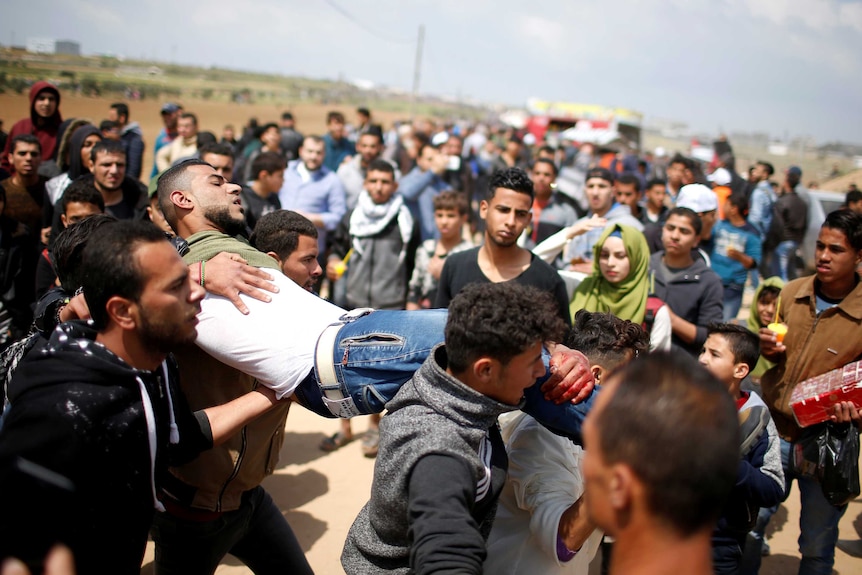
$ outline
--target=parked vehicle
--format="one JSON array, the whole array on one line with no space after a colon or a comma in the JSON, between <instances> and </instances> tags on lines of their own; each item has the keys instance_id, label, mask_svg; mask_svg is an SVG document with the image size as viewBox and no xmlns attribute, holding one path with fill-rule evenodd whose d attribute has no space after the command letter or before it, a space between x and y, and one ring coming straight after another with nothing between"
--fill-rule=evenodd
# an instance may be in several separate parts
<instances>
[{"instance_id":1,"label":"parked vehicle","mask_svg":"<svg viewBox=\"0 0 862 575\"><path fill-rule=\"evenodd\" d=\"M800 276L814 274L815 264L814 260L815 252L815 247L821 225L828 214L840 208L845 200L845 194L837 192L810 190L802 195L808 204L808 222L805 237L797 255L798 259L797 266Z\"/></svg>"}]
</instances>

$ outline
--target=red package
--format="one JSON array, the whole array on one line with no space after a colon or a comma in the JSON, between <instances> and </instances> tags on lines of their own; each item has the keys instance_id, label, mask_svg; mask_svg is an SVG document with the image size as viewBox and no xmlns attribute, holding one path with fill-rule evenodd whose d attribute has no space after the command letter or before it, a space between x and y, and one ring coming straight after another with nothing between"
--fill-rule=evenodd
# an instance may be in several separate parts
<instances>
[{"instance_id":1,"label":"red package","mask_svg":"<svg viewBox=\"0 0 862 575\"><path fill-rule=\"evenodd\" d=\"M805 427L828 420L832 406L841 401L852 401L858 409L862 406L862 360L860 360L803 381L794 388L791 394L790 404L796 420L801 427Z\"/></svg>"}]
</instances>

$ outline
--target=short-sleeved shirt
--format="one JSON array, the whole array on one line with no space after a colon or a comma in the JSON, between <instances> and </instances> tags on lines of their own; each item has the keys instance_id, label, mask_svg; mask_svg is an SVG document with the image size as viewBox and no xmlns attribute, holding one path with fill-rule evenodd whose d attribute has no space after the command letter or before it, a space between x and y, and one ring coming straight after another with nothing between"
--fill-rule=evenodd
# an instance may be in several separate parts
<instances>
[{"instance_id":1,"label":"short-sleeved shirt","mask_svg":"<svg viewBox=\"0 0 862 575\"><path fill-rule=\"evenodd\" d=\"M486 283L493 283L482 271L478 263L478 254L481 247L453 254L448 257L441 273L435 304L436 308L448 308L450 302L466 285L477 282ZM568 325L572 325L569 310L569 303L565 284L558 274L551 266L540 259L535 254L531 254L531 262L529 267L522 273L511 281L524 285L529 285L548 292L552 295L557 303L560 315Z\"/></svg>"}]
</instances>

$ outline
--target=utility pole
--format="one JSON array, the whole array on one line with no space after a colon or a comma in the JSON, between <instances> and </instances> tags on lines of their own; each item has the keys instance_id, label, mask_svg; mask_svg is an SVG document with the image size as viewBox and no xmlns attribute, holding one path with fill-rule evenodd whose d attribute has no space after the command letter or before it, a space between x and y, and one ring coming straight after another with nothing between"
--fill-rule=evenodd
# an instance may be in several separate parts
<instances>
[{"instance_id":1,"label":"utility pole","mask_svg":"<svg viewBox=\"0 0 862 575\"><path fill-rule=\"evenodd\" d=\"M410 102L410 119L413 120L415 112L415 104L418 93L421 75L421 64L424 39L424 24L419 26L419 30L416 55L414 70L414 79Z\"/></svg>"}]
</instances>

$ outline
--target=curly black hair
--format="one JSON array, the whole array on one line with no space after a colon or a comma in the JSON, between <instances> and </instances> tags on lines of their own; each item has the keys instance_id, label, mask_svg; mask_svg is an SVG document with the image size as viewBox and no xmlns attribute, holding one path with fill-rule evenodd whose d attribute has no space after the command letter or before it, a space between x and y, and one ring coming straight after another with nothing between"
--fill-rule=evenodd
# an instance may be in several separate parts
<instances>
[{"instance_id":1,"label":"curly black hair","mask_svg":"<svg viewBox=\"0 0 862 575\"><path fill-rule=\"evenodd\" d=\"M538 342L560 341L567 327L559 315L557 305L550 294L533 287L506 282L502 283L479 283L468 285L450 303L445 338L449 368L456 373L464 372L475 359L484 356L493 357L505 365L512 358Z\"/></svg>"},{"instance_id":2,"label":"curly black hair","mask_svg":"<svg viewBox=\"0 0 862 575\"><path fill-rule=\"evenodd\" d=\"M586 310L580 310L575 314L573 326L566 335L563 342L566 346L583 353L590 361L610 370L634 357L647 353L649 346L649 336L641 326L628 320L623 320L609 313L590 312Z\"/></svg>"},{"instance_id":3,"label":"curly black hair","mask_svg":"<svg viewBox=\"0 0 862 575\"><path fill-rule=\"evenodd\" d=\"M493 198L497 189L502 188L512 190L529 195L532 200L534 197L534 188L533 183L526 171L520 168L514 167L503 170L499 170L493 173L489 180L487 195L486 199L489 201Z\"/></svg>"}]
</instances>

